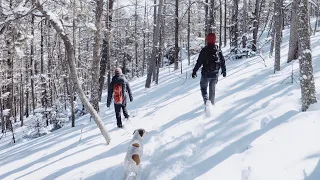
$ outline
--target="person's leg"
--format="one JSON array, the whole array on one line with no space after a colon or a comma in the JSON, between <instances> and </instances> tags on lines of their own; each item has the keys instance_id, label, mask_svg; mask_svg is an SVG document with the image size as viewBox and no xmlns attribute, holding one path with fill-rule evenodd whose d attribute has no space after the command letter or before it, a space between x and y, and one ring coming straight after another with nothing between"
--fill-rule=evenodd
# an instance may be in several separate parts
<instances>
[{"instance_id":1,"label":"person's leg","mask_svg":"<svg viewBox=\"0 0 320 180\"><path fill-rule=\"evenodd\" d=\"M121 114L121 109L122 105L116 104L114 104L115 112L117 121L117 125L118 127L122 127Z\"/></svg>"},{"instance_id":2,"label":"person's leg","mask_svg":"<svg viewBox=\"0 0 320 180\"><path fill-rule=\"evenodd\" d=\"M128 111L126 107L126 103L125 105L122 105L122 109L124 116L124 117L128 119L129 117Z\"/></svg>"},{"instance_id":3,"label":"person's leg","mask_svg":"<svg viewBox=\"0 0 320 180\"><path fill-rule=\"evenodd\" d=\"M204 105L208 99L207 86L208 88L209 78L206 78L202 76L200 82L201 93L204 101Z\"/></svg>"},{"instance_id":4,"label":"person's leg","mask_svg":"<svg viewBox=\"0 0 320 180\"><path fill-rule=\"evenodd\" d=\"M209 82L209 98L212 104L213 106L215 102L215 89L217 82L217 78L211 78Z\"/></svg>"}]
</instances>

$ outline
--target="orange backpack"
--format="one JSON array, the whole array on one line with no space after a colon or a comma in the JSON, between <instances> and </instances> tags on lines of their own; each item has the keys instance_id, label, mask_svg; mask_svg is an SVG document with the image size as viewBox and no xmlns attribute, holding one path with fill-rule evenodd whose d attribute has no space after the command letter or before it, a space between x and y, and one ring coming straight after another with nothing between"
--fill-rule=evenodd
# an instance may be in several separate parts
<instances>
[{"instance_id":1,"label":"orange backpack","mask_svg":"<svg viewBox=\"0 0 320 180\"><path fill-rule=\"evenodd\" d=\"M122 84L114 84L113 91L115 92L113 93L114 99L114 103L117 104L122 104L124 100L123 92L122 87L123 89Z\"/></svg>"}]
</instances>

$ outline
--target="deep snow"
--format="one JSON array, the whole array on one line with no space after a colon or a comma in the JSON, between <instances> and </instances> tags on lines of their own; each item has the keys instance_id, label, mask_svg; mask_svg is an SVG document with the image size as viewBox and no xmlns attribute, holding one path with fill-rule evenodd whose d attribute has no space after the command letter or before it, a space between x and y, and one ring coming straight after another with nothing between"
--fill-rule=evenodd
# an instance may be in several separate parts
<instances>
[{"instance_id":1,"label":"deep snow","mask_svg":"<svg viewBox=\"0 0 320 180\"><path fill-rule=\"evenodd\" d=\"M144 152L141 175L144 180L168 179L185 180L193 179L246 180L320 180L320 147L317 137L320 137L320 104L312 105L308 112L300 112L300 86L295 81L292 85L289 78L293 66L296 77L298 74L298 61L291 64L286 64L286 55L288 51L288 36L289 30L284 30L284 40L282 46L282 58L281 71L273 74L273 58L268 58L268 51L261 52L266 61L267 69L260 57L227 62L227 77L218 80L216 95L216 104L213 108L213 116L209 118L204 118L204 108L199 89L200 71L197 79L190 79L190 72L193 66L188 66L185 59L183 65L185 74L169 71L167 67L160 72L160 84L149 89L144 88L145 77L137 79L131 83L134 97L134 102L128 105L129 110L134 117L124 130L116 128L115 118L113 108L107 109L105 105L107 93L103 93L103 103L101 103L101 115L105 125L109 131L112 139L110 145L106 146L104 140L94 122L90 120L88 115L76 120L76 128L66 127L40 138L28 141L21 138L23 132L26 128L17 128L17 138L21 140L15 145L10 144L10 132L4 139L0 140L0 179L103 179L114 180L123 178L123 163L128 143L131 139L134 128L145 128L148 132L144 140ZM319 100L320 84L320 32L312 37L314 72ZM197 56L192 56L192 62L196 60Z\"/></svg>"}]
</instances>

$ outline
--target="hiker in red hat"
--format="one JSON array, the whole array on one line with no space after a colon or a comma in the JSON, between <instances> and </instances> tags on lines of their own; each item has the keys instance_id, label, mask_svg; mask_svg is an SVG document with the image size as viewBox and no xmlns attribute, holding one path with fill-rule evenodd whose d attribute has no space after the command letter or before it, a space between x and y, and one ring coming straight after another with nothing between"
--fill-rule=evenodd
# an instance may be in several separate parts
<instances>
[{"instance_id":1,"label":"hiker in red hat","mask_svg":"<svg viewBox=\"0 0 320 180\"><path fill-rule=\"evenodd\" d=\"M129 83L123 74L121 68L116 68L115 71L115 76L113 77L108 90L107 107L110 107L112 98L113 98L115 111L116 115L117 123L118 128L122 128L123 125L121 119L121 108L122 110L125 118L129 120L129 115L126 107L127 103L127 97L126 92L128 93L130 101L132 103L133 99Z\"/></svg>"},{"instance_id":2,"label":"hiker in red hat","mask_svg":"<svg viewBox=\"0 0 320 180\"><path fill-rule=\"evenodd\" d=\"M200 83L201 91L205 106L206 105L210 103L210 104L214 105L215 95L215 87L218 81L219 71L221 67L221 73L225 78L226 76L226 71L225 60L221 50L218 50L218 46L215 45L216 41L216 35L213 33L209 33L206 38L206 45L201 51L197 60L197 62L193 70L192 77L192 78L196 78L197 76L196 72L198 71L201 66L202 66L201 77ZM207 88L209 85L209 96L208 98Z\"/></svg>"}]
</instances>

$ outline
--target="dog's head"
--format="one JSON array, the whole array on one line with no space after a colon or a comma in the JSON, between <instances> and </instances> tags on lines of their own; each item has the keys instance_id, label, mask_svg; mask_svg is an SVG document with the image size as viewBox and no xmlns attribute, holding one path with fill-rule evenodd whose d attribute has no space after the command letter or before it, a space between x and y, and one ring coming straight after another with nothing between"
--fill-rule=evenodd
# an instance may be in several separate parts
<instances>
[{"instance_id":1,"label":"dog's head","mask_svg":"<svg viewBox=\"0 0 320 180\"><path fill-rule=\"evenodd\" d=\"M148 132L143 129L136 129L133 133L134 134L132 135L139 134L139 135L142 139L147 133Z\"/></svg>"}]
</instances>

